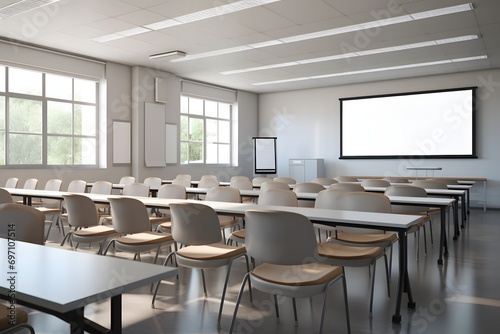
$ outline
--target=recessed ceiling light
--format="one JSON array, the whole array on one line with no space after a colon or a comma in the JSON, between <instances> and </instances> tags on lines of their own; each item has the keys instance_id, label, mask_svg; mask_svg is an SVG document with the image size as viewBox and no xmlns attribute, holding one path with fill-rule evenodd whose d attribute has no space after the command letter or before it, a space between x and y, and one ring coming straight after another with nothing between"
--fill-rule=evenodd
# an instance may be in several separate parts
<instances>
[{"instance_id":1,"label":"recessed ceiling light","mask_svg":"<svg viewBox=\"0 0 500 334\"><path fill-rule=\"evenodd\" d=\"M288 79L279 80L264 82L253 83L252 85L256 86L265 85L277 84L300 81L309 80L328 78L352 75L371 73L387 71L430 66L447 64L478 60L487 59L487 55L482 55L480 56L467 57L461 58L451 59L429 62L403 65L370 69L355 71L351 71L335 73L313 76L292 78Z\"/></svg>"},{"instance_id":2,"label":"recessed ceiling light","mask_svg":"<svg viewBox=\"0 0 500 334\"><path fill-rule=\"evenodd\" d=\"M154 59L166 57L182 57L186 56L186 53L182 51L176 50L175 51L171 51L162 53L154 54L149 56L150 59Z\"/></svg>"},{"instance_id":3,"label":"recessed ceiling light","mask_svg":"<svg viewBox=\"0 0 500 334\"><path fill-rule=\"evenodd\" d=\"M0 19L4 19L10 17L23 13L42 7L46 5L60 1L61 0L22 0L0 8Z\"/></svg>"}]
</instances>

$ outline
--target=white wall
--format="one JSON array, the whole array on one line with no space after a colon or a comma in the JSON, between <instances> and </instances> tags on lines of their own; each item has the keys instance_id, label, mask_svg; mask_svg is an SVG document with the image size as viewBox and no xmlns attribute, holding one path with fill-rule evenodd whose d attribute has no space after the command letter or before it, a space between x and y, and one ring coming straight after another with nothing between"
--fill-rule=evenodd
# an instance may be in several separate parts
<instances>
[{"instance_id":1,"label":"white wall","mask_svg":"<svg viewBox=\"0 0 500 334\"><path fill-rule=\"evenodd\" d=\"M264 94L259 95L259 135L277 136L278 175L288 176L288 158L325 158L325 176L332 177L340 175L398 175L411 177L415 174L406 170L405 166L432 166L443 167L442 171L436 172L434 176L467 177L487 177L487 207L500 208L500 151L499 147L500 137L499 125L500 121L500 70L482 71L379 82L296 91ZM436 159L408 161L403 159L365 160L339 160L340 150L339 138L340 124L340 105L339 98L459 87L478 86L476 139L478 159ZM482 187L476 187L471 195L473 200L482 198ZM381 131L390 131L390 129L381 129Z\"/></svg>"}]
</instances>

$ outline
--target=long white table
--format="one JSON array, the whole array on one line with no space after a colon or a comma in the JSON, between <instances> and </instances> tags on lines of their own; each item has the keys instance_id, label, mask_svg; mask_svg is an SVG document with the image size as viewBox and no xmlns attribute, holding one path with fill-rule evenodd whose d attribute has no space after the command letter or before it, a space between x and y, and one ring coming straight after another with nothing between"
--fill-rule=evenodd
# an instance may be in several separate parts
<instances>
[{"instance_id":1,"label":"long white table","mask_svg":"<svg viewBox=\"0 0 500 334\"><path fill-rule=\"evenodd\" d=\"M397 300L395 312L392 318L393 322L400 323L401 319L401 304L403 292L406 292L408 297L408 308L415 308L415 303L412 296L407 264L407 231L414 225L422 221L422 217L413 215L388 214L380 213L322 209L278 206L258 206L259 209L277 210L295 212L304 215L313 222L330 226L343 226L378 229L382 230L393 231L398 234L399 246L399 270ZM211 207L218 213L236 216L244 216L247 210L257 208L254 204L233 203L221 202L203 201L202 203ZM29 203L32 197L36 197L61 199L64 192L16 189L6 188L13 195L23 196L25 202ZM154 208L169 208L171 203L186 202L194 202L199 203L201 201L191 200L166 199L151 197L135 197L149 207ZM117 197L121 195L106 195L83 193L97 203L107 203L109 197Z\"/></svg>"},{"instance_id":2,"label":"long white table","mask_svg":"<svg viewBox=\"0 0 500 334\"><path fill-rule=\"evenodd\" d=\"M14 250L15 254L15 264L11 267L3 266L0 276L0 298L10 300L10 282L6 279L14 277L15 285L15 298L18 303L56 316L69 323L71 327L71 333L122 333L122 294L152 283L177 275L177 268L167 267L112 257L72 251L16 241ZM111 329L107 329L83 316L85 305L111 298ZM3 254L7 254L8 240L0 238L0 246ZM2 264L7 262L2 260Z\"/></svg>"}]
</instances>

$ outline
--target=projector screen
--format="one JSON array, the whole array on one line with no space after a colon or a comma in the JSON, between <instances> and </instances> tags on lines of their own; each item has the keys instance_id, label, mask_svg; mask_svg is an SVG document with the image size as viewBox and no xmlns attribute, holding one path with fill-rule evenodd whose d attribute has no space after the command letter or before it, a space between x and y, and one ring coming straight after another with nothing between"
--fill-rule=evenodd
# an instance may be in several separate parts
<instances>
[{"instance_id":1,"label":"projector screen","mask_svg":"<svg viewBox=\"0 0 500 334\"><path fill-rule=\"evenodd\" d=\"M430 158L477 158L475 146L475 97L476 87L463 88L385 95L344 98L340 98L340 116L341 120L340 143L340 159L393 158L411 158L415 157Z\"/></svg>"},{"instance_id":2,"label":"projector screen","mask_svg":"<svg viewBox=\"0 0 500 334\"><path fill-rule=\"evenodd\" d=\"M276 137L253 137L254 145L254 174L276 174L277 167L276 148Z\"/></svg>"}]
</instances>

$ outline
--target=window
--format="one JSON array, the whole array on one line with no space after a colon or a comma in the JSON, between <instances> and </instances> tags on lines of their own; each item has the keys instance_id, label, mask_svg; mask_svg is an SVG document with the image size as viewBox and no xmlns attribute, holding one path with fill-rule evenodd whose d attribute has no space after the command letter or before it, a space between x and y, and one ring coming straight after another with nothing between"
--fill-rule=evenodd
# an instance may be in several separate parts
<instances>
[{"instance_id":1,"label":"window","mask_svg":"<svg viewBox=\"0 0 500 334\"><path fill-rule=\"evenodd\" d=\"M98 83L94 81L19 68L0 66L0 165L7 166L23 165L30 166L56 166L60 165L69 166L95 166L97 162L97 151Z\"/></svg>"},{"instance_id":2,"label":"window","mask_svg":"<svg viewBox=\"0 0 500 334\"><path fill-rule=\"evenodd\" d=\"M181 98L181 116L180 147L181 163L229 164L231 163L231 116L232 104L183 96Z\"/></svg>"}]
</instances>

